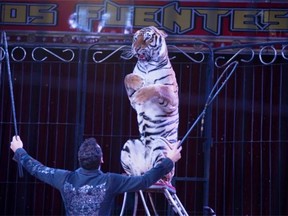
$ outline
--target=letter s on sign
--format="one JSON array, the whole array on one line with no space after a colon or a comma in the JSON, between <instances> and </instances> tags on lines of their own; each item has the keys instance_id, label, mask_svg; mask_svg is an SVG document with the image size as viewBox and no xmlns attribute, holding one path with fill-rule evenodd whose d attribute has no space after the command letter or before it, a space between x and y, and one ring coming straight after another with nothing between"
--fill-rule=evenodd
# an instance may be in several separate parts
<instances>
[{"instance_id":1,"label":"letter s on sign","mask_svg":"<svg viewBox=\"0 0 288 216\"><path fill-rule=\"evenodd\" d=\"M29 8L28 22L29 24L46 25L56 25L56 17L57 11L55 10L56 6L55 4L43 4L39 5L30 5Z\"/></svg>"}]
</instances>

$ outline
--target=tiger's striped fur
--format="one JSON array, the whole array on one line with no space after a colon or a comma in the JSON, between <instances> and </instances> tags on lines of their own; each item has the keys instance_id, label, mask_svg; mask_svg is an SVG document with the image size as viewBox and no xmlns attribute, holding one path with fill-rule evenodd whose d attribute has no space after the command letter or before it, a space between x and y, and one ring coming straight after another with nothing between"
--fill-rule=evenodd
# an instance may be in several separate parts
<instances>
[{"instance_id":1,"label":"tiger's striped fur","mask_svg":"<svg viewBox=\"0 0 288 216\"><path fill-rule=\"evenodd\" d=\"M168 140L172 145L178 141L178 124L179 120L178 107L179 102L178 93L178 87L175 74L169 59L167 46L165 41L166 33L152 26L150 26L137 31L134 35L131 52L125 54L124 58L128 58L134 56L138 58L137 64L134 68L133 73L127 75L124 81L126 89L131 105L136 111L140 135L140 139L129 140L125 143L121 152L121 163L125 171L130 175L141 175L157 164L163 159L166 147L169 147ZM165 177L169 182L174 174L174 169L170 174Z\"/></svg>"}]
</instances>

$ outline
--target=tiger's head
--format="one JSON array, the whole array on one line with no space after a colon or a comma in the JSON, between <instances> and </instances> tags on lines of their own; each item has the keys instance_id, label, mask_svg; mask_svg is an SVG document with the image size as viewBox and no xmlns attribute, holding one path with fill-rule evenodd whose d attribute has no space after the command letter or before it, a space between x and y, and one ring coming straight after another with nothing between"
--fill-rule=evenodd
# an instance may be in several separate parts
<instances>
[{"instance_id":1,"label":"tiger's head","mask_svg":"<svg viewBox=\"0 0 288 216\"><path fill-rule=\"evenodd\" d=\"M167 46L165 40L167 36L167 35L164 31L160 30L153 26L149 26L151 27L146 27L139 30L134 33L133 40L131 50L121 55L125 59L129 59L135 56L140 61L159 61L159 59L168 57L167 56Z\"/></svg>"}]
</instances>

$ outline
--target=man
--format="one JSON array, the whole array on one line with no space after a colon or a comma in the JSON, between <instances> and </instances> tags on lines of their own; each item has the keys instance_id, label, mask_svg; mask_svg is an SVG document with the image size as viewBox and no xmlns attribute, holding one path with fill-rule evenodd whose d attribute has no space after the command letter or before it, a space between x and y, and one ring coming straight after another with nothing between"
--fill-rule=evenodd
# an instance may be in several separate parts
<instances>
[{"instance_id":1,"label":"man","mask_svg":"<svg viewBox=\"0 0 288 216\"><path fill-rule=\"evenodd\" d=\"M23 144L19 136L13 136L10 148L11 148L15 154L14 157L16 157L28 172L40 180L51 185L59 190L63 199L67 215L111 215L111 205L116 195L120 193L136 191L144 189L148 187L160 179L161 177L170 172L173 167L173 163L177 162L181 157L180 150L181 152L182 147L177 149L177 145L167 151L166 158L159 164L147 172L142 176L129 176L113 173L104 173L100 170L100 166L103 161L103 156L101 147L99 146L94 138L86 139L81 145L78 151L78 159L80 166L76 171L70 171L46 167L36 160L31 157L23 148Z\"/></svg>"}]
</instances>

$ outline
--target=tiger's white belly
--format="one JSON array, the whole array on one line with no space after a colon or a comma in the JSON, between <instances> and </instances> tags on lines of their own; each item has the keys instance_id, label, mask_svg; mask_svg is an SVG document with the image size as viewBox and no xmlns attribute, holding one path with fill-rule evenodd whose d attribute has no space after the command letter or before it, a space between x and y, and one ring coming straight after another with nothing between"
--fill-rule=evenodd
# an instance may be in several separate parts
<instances>
[{"instance_id":1,"label":"tiger's white belly","mask_svg":"<svg viewBox=\"0 0 288 216\"><path fill-rule=\"evenodd\" d=\"M156 83L160 83L164 84L164 82L175 83L177 86L176 76L175 78L175 73L170 62L164 67L160 68L158 68L153 65L148 65L145 67L140 68L137 66L138 64L134 67L133 74L137 75L141 77L142 77L145 86L155 84L155 79L158 82ZM163 80L158 80L157 79L160 78L170 74L172 75Z\"/></svg>"},{"instance_id":2,"label":"tiger's white belly","mask_svg":"<svg viewBox=\"0 0 288 216\"><path fill-rule=\"evenodd\" d=\"M178 136L177 132L178 128L178 120L179 118L178 113L178 109L174 109L168 115L167 112L164 112L162 107L161 107L156 103L148 100L145 104L139 105L135 105L135 110L137 111L137 115L138 127L141 138L146 144L150 141L157 138L161 137L165 137L168 141L172 143L177 142ZM174 123L171 124L172 120ZM172 110L170 107L169 110Z\"/></svg>"}]
</instances>

